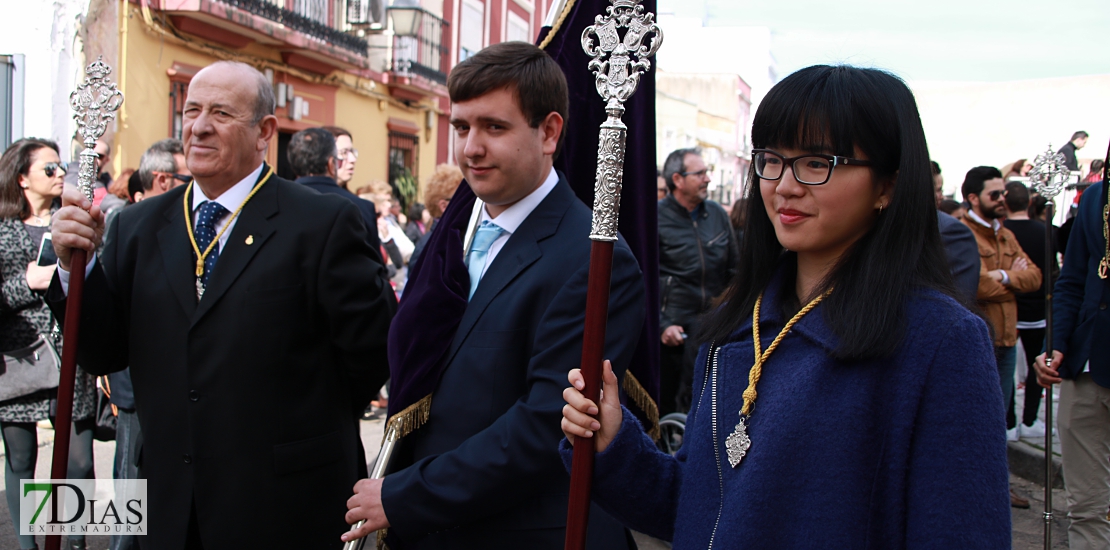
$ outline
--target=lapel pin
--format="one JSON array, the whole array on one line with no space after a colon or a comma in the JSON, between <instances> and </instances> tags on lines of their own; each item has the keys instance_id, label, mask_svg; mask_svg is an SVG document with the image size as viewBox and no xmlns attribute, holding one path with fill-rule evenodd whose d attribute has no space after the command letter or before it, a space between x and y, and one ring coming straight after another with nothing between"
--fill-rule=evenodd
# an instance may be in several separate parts
<instances>
[{"instance_id":1,"label":"lapel pin","mask_svg":"<svg viewBox=\"0 0 1110 550\"><path fill-rule=\"evenodd\" d=\"M248 235L248 236L245 241L245 244L248 246L253 245L254 241L253 235Z\"/></svg>"}]
</instances>

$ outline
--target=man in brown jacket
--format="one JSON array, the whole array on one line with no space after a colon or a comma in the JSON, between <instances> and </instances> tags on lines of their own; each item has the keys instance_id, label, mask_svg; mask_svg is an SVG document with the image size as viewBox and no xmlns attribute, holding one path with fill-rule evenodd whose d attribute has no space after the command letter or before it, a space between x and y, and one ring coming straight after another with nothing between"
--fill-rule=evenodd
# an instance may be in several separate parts
<instances>
[{"instance_id":1,"label":"man in brown jacket","mask_svg":"<svg viewBox=\"0 0 1110 550\"><path fill-rule=\"evenodd\" d=\"M1017 335L1017 306L1015 292L1029 292L1039 289L1042 279L1041 271L1028 257L1011 231L1003 226L1000 219L1005 215L1005 184L1001 172L995 167L979 166L968 171L962 186L962 193L971 207L961 221L973 231L980 254L980 274L977 301L992 327L996 357L1004 402L1013 401ZM1028 500L1011 492L1011 502L1014 507L1029 508Z\"/></svg>"}]
</instances>

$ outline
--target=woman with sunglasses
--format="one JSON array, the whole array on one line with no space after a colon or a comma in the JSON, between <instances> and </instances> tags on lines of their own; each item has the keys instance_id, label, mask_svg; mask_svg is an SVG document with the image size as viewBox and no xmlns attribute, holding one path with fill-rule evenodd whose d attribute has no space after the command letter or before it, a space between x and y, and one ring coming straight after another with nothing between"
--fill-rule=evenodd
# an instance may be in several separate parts
<instances>
[{"instance_id":1,"label":"woman with sunglasses","mask_svg":"<svg viewBox=\"0 0 1110 550\"><path fill-rule=\"evenodd\" d=\"M28 138L15 142L0 157L0 300L0 351L18 350L31 345L42 335L53 338L60 352L60 327L55 331L54 318L42 298L52 278L55 267L48 258L40 258L44 234L48 234L52 216L59 206L58 199L62 195L64 171L54 141ZM5 450L5 489L8 508L17 531L19 524L20 480L34 478L38 447L36 423L52 417L56 409L57 387L0 401L0 424ZM92 447L96 390L94 377L77 368L68 478L93 479ZM28 535L18 535L19 548L36 548L34 537ZM69 541L73 549L85 549L84 536L70 536ZM45 250L48 256L54 251L48 244Z\"/></svg>"},{"instance_id":2,"label":"woman with sunglasses","mask_svg":"<svg viewBox=\"0 0 1110 550\"><path fill-rule=\"evenodd\" d=\"M695 366L693 407L687 419L683 448L673 457L658 451L633 416L619 405L617 380L606 362L600 409L581 395L582 374L574 369L565 395L563 458L569 468L572 444L597 439L593 500L631 528L675 543L673 548L1009 548L1011 539L1003 403L987 325L959 302L940 240L927 146L913 95L900 79L878 70L814 65L791 75L771 89L755 115L752 136L754 149L740 266L718 309L706 317L700 356Z\"/></svg>"}]
</instances>

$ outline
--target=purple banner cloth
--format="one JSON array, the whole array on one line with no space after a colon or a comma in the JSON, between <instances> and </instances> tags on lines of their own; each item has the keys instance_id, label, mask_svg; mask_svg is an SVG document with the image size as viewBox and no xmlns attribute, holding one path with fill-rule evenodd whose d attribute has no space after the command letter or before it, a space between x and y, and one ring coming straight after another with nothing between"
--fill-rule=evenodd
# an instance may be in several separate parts
<instances>
[{"instance_id":1,"label":"purple banner cloth","mask_svg":"<svg viewBox=\"0 0 1110 550\"><path fill-rule=\"evenodd\" d=\"M643 274L647 313L640 340L629 368L655 402L659 404L659 290L656 174L655 58L652 58L651 70L641 77L638 89L625 104L626 110L623 119L628 127L624 173L618 229L635 255ZM599 128L606 118L605 103L597 92L594 74L587 69L591 58L582 50L581 37L585 27L594 24L595 16L605 14L610 3L606 0L578 0L545 51L562 66L568 82L570 110L564 146L554 166L564 173L578 197L592 208L596 175ZM656 13L656 0L644 0L642 4L647 12ZM551 29L544 26L536 43L541 44ZM634 402L627 406L644 420Z\"/></svg>"},{"instance_id":2,"label":"purple banner cloth","mask_svg":"<svg viewBox=\"0 0 1110 550\"><path fill-rule=\"evenodd\" d=\"M391 378L388 412L390 417L435 391L446 362L445 360L468 303L469 277L463 254L463 240L476 197L464 180L459 186L429 239L419 261L410 267L409 279L389 331L388 354Z\"/></svg>"}]
</instances>

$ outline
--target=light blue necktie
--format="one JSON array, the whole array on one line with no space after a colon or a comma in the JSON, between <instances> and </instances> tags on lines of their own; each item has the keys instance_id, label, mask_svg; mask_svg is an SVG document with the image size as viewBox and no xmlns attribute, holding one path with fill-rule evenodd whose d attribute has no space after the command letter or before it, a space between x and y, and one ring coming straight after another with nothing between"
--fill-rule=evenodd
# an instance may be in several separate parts
<instances>
[{"instance_id":1,"label":"light blue necktie","mask_svg":"<svg viewBox=\"0 0 1110 550\"><path fill-rule=\"evenodd\" d=\"M468 299L472 298L477 288L487 262L488 251L494 241L502 235L504 229L487 220L482 222L476 232L466 259L470 281L470 287Z\"/></svg>"}]
</instances>

